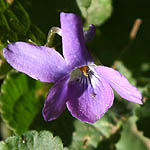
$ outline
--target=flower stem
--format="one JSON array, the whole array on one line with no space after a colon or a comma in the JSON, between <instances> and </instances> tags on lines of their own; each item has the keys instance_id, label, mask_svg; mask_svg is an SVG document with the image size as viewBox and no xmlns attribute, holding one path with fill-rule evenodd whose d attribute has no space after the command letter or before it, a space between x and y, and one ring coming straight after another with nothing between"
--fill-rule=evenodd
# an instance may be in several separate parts
<instances>
[{"instance_id":1,"label":"flower stem","mask_svg":"<svg viewBox=\"0 0 150 150\"><path fill-rule=\"evenodd\" d=\"M46 42L45 46L50 47L52 47L53 43L54 37L56 33L61 36L61 29L58 27L52 27L49 31L47 39L47 44Z\"/></svg>"}]
</instances>

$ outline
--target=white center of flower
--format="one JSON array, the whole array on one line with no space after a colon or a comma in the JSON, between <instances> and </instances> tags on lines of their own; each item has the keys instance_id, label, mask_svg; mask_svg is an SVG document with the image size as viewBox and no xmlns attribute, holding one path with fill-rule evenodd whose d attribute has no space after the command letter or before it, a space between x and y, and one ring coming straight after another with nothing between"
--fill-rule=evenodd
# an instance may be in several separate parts
<instances>
[{"instance_id":1,"label":"white center of flower","mask_svg":"<svg viewBox=\"0 0 150 150\"><path fill-rule=\"evenodd\" d=\"M91 87L92 90L93 88L93 91L90 90L91 93L90 94L91 97L95 98L97 94L94 92L94 87L96 86L95 80L96 82L97 80L97 79L94 72L93 71L90 66L85 66L81 67L77 69L76 69L73 71L72 72L70 77L70 81L77 82L78 82L79 85L83 86L84 83L86 87L87 86Z\"/></svg>"}]
</instances>

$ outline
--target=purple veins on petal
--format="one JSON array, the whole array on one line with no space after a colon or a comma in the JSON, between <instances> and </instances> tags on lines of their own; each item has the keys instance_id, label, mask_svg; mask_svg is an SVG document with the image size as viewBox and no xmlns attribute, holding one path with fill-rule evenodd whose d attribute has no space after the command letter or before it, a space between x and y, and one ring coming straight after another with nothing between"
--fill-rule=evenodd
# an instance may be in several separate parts
<instances>
[{"instance_id":1,"label":"purple veins on petal","mask_svg":"<svg viewBox=\"0 0 150 150\"><path fill-rule=\"evenodd\" d=\"M87 77L83 75L79 81L74 80L69 83L68 96L67 107L73 116L80 120L84 122L93 123L95 122L103 116L104 114L112 105L114 97L113 91L112 90L108 83L103 79L99 77L97 77L93 74L92 74L88 77Z\"/></svg>"}]
</instances>

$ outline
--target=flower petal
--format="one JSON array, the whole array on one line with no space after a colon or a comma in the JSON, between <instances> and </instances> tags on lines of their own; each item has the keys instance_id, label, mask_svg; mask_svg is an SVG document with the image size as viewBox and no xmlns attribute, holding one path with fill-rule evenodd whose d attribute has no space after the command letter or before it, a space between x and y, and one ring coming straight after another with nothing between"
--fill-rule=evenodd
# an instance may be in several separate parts
<instances>
[{"instance_id":1,"label":"flower petal","mask_svg":"<svg viewBox=\"0 0 150 150\"><path fill-rule=\"evenodd\" d=\"M42 46L37 46L29 43L23 42L15 42L17 43L10 44L5 48L3 50L3 54L6 59L10 65L14 67L17 70L26 74L35 79L40 80L44 82L53 82L57 81L60 77L64 76L68 70L67 71L67 66L62 56L56 51L54 49Z\"/></svg>"},{"instance_id":2,"label":"flower petal","mask_svg":"<svg viewBox=\"0 0 150 150\"><path fill-rule=\"evenodd\" d=\"M69 90L69 99L66 104L67 104L68 109L74 117L84 122L93 123L94 123L103 116L106 111L111 107L113 102L114 96L113 92L110 86L108 85L106 81L101 78L101 79L94 76L93 75L89 81L88 82L88 78L86 77L83 79L79 81L80 80L75 80L70 83Z\"/></svg>"},{"instance_id":3,"label":"flower petal","mask_svg":"<svg viewBox=\"0 0 150 150\"><path fill-rule=\"evenodd\" d=\"M46 99L43 110L43 114L44 120L49 121L57 119L64 110L66 106L66 102L67 98L66 99L67 94L69 78L68 74L67 76L64 77L64 78L57 82L56 83L50 90Z\"/></svg>"},{"instance_id":4,"label":"flower petal","mask_svg":"<svg viewBox=\"0 0 150 150\"><path fill-rule=\"evenodd\" d=\"M115 89L116 91L121 97L130 101L138 104L142 104L142 96L141 94L135 86L131 85L127 79L127 78L117 71L111 68L102 66L98 66L97 68L96 66L96 70L99 74L101 76L111 85L111 87Z\"/></svg>"},{"instance_id":5,"label":"flower petal","mask_svg":"<svg viewBox=\"0 0 150 150\"><path fill-rule=\"evenodd\" d=\"M63 54L67 63L72 66L74 67L86 65L90 62L92 61L92 59L87 50L85 46L85 42L83 32L82 22L80 18L74 14L70 13L61 13L60 16L61 25L62 33L63 52Z\"/></svg>"},{"instance_id":6,"label":"flower petal","mask_svg":"<svg viewBox=\"0 0 150 150\"><path fill-rule=\"evenodd\" d=\"M89 29L85 31L84 32L84 36L85 42L90 42L94 37L96 33L96 27L92 24L90 24L89 27Z\"/></svg>"}]
</instances>

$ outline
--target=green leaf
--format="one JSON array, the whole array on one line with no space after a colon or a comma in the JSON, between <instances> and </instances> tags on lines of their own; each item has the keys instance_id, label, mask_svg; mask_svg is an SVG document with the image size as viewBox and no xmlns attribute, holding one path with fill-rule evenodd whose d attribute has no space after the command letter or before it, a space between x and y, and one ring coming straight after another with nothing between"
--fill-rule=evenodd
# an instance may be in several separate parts
<instances>
[{"instance_id":1,"label":"green leaf","mask_svg":"<svg viewBox=\"0 0 150 150\"><path fill-rule=\"evenodd\" d=\"M104 137L105 135L105 138L108 138L118 130L120 129L120 124L119 120L117 123L114 123L113 119L115 118L115 116L114 114L111 109L110 111L108 111L106 115L105 115L99 120L94 124L92 126L96 128L99 132L101 132ZM111 114L111 115L113 114L113 116L111 116L110 117L110 112Z\"/></svg>"},{"instance_id":2,"label":"green leaf","mask_svg":"<svg viewBox=\"0 0 150 150\"><path fill-rule=\"evenodd\" d=\"M91 125L84 123L78 120L75 120L74 124L75 130L73 133L72 142L70 146L69 145L69 150L75 150L84 149L88 150L93 149L97 147L99 142L103 138L101 132L100 132L95 128Z\"/></svg>"},{"instance_id":3,"label":"green leaf","mask_svg":"<svg viewBox=\"0 0 150 150\"><path fill-rule=\"evenodd\" d=\"M137 123L138 130L142 131L144 136L149 137L150 139L150 129L149 131L150 123L150 101L147 100L146 103L136 110L136 114L138 118Z\"/></svg>"},{"instance_id":4,"label":"green leaf","mask_svg":"<svg viewBox=\"0 0 150 150\"><path fill-rule=\"evenodd\" d=\"M18 34L25 35L28 30L30 26L30 19L28 14L22 5L17 1L16 0L14 4L13 2L13 6L12 4L9 10L8 8L5 13L8 18L7 18L10 24L11 28L11 30L16 31L14 32L18 32Z\"/></svg>"},{"instance_id":5,"label":"green leaf","mask_svg":"<svg viewBox=\"0 0 150 150\"><path fill-rule=\"evenodd\" d=\"M1 43L1 40L0 43L0 52L4 47L5 49L6 45ZM2 53L1 54L2 56Z\"/></svg>"},{"instance_id":6,"label":"green leaf","mask_svg":"<svg viewBox=\"0 0 150 150\"><path fill-rule=\"evenodd\" d=\"M44 43L43 42L46 38L39 28L32 24L31 23L28 13L26 11L19 1L15 0L11 5L7 4L7 7L4 7L3 11L0 11L0 40L2 44L7 44L7 41L14 42L18 41L19 40L23 40L28 41L26 40L30 39L34 42L40 45ZM3 4L4 3L3 1L5 0L2 0Z\"/></svg>"},{"instance_id":7,"label":"green leaf","mask_svg":"<svg viewBox=\"0 0 150 150\"><path fill-rule=\"evenodd\" d=\"M120 122L116 123L114 123L113 117L109 115L109 112L107 112L102 118L95 123L94 124L90 124L84 123L78 120L75 120L74 125L75 131L73 132L73 136L71 145L69 147L70 150L75 150L84 149L89 150L104 149L104 142L109 139L110 139L109 143L107 143L107 147L111 147L117 141L113 140L116 139L116 135L115 134L119 132L120 128ZM112 112L111 113L112 115ZM114 138L111 138L112 137Z\"/></svg>"},{"instance_id":8,"label":"green leaf","mask_svg":"<svg viewBox=\"0 0 150 150\"><path fill-rule=\"evenodd\" d=\"M7 0L0 0L0 13L4 11L4 10L8 8L9 4L5 1Z\"/></svg>"},{"instance_id":9,"label":"green leaf","mask_svg":"<svg viewBox=\"0 0 150 150\"><path fill-rule=\"evenodd\" d=\"M0 24L0 39L2 39L2 35L3 35L10 31L10 27L9 26L6 18L4 14L2 13L0 13L0 21L1 19Z\"/></svg>"},{"instance_id":10,"label":"green leaf","mask_svg":"<svg viewBox=\"0 0 150 150\"><path fill-rule=\"evenodd\" d=\"M25 36L26 33L29 28L30 24L30 22L29 17L27 13L23 7L18 1L14 1L12 5L7 5L10 7L5 7L5 9L2 9L4 10L0 12L0 20L1 18L0 27L0 40L4 43L6 43L7 40L12 41L10 42L16 41L20 38L22 37L20 36Z\"/></svg>"},{"instance_id":11,"label":"green leaf","mask_svg":"<svg viewBox=\"0 0 150 150\"><path fill-rule=\"evenodd\" d=\"M123 123L123 130L121 134L121 138L117 144L116 145L117 149L120 150L133 150L133 147L136 150L148 150L149 146L149 139L147 139L137 130L135 122L136 122L136 118L134 117L129 117L131 118L127 121Z\"/></svg>"},{"instance_id":12,"label":"green leaf","mask_svg":"<svg viewBox=\"0 0 150 150\"><path fill-rule=\"evenodd\" d=\"M77 0L77 3L80 9L83 16L86 20L86 25L92 24L97 25L101 25L105 20L109 18L112 12L112 7L111 0Z\"/></svg>"},{"instance_id":13,"label":"green leaf","mask_svg":"<svg viewBox=\"0 0 150 150\"><path fill-rule=\"evenodd\" d=\"M40 110L40 105L41 103L40 98L36 93L39 88L41 84L39 82L32 79L23 74L14 72L10 72L7 77L4 81L1 88L0 103L2 116L5 121L14 132L20 134L24 132L29 129L30 126L36 115Z\"/></svg>"},{"instance_id":14,"label":"green leaf","mask_svg":"<svg viewBox=\"0 0 150 150\"><path fill-rule=\"evenodd\" d=\"M5 59L4 61L3 57L2 59L0 54L0 56L0 79L3 79L6 75L12 68L10 66L6 61Z\"/></svg>"},{"instance_id":15,"label":"green leaf","mask_svg":"<svg viewBox=\"0 0 150 150\"><path fill-rule=\"evenodd\" d=\"M147 100L146 103L143 103L145 104L140 107L136 109L136 115L139 117L150 117L150 108L149 110L150 106L150 101Z\"/></svg>"},{"instance_id":16,"label":"green leaf","mask_svg":"<svg viewBox=\"0 0 150 150\"><path fill-rule=\"evenodd\" d=\"M6 61L3 56L3 51L1 50L5 47L7 46L3 44L2 45L0 41L0 79L3 79L6 75L12 68L11 67Z\"/></svg>"},{"instance_id":17,"label":"green leaf","mask_svg":"<svg viewBox=\"0 0 150 150\"><path fill-rule=\"evenodd\" d=\"M36 26L32 24L31 24L30 28L27 34L27 36L30 40L35 42L35 43L40 45L43 44L44 46L45 43L44 42L46 39L46 37L42 31Z\"/></svg>"},{"instance_id":18,"label":"green leaf","mask_svg":"<svg viewBox=\"0 0 150 150\"><path fill-rule=\"evenodd\" d=\"M50 131L55 135L59 136L62 140L64 145L66 146L70 145L70 143L72 140L72 133L74 130L74 119L67 110L63 112L61 116L58 119L51 121L48 122L44 121L42 114L43 105L41 105L41 110L37 116L36 117L33 123L30 127L30 130L38 130L36 131L48 130Z\"/></svg>"},{"instance_id":19,"label":"green leaf","mask_svg":"<svg viewBox=\"0 0 150 150\"><path fill-rule=\"evenodd\" d=\"M147 85L145 86L145 90L143 91L143 95L148 98L150 97L150 80L147 80Z\"/></svg>"},{"instance_id":20,"label":"green leaf","mask_svg":"<svg viewBox=\"0 0 150 150\"><path fill-rule=\"evenodd\" d=\"M77 2L79 6L80 7L84 7L82 8L88 9L90 7L92 0L77 0Z\"/></svg>"},{"instance_id":21,"label":"green leaf","mask_svg":"<svg viewBox=\"0 0 150 150\"><path fill-rule=\"evenodd\" d=\"M29 131L20 136L13 136L6 139L5 141L1 142L0 143L0 150L65 150L63 149L68 150L65 148L63 148L63 145L61 141L58 137L53 137L53 136L50 132L46 131L42 131L38 133L37 131Z\"/></svg>"},{"instance_id":22,"label":"green leaf","mask_svg":"<svg viewBox=\"0 0 150 150\"><path fill-rule=\"evenodd\" d=\"M32 125L30 129L33 130L39 130L37 131L46 130L50 130L53 134L58 136L61 137L62 140L65 146L69 146L69 150L77 150L81 149L86 148L86 150L93 149L97 148L100 142L104 142L102 141L109 138L113 135L119 131L120 127L120 122L116 123L114 123L113 117L111 115L113 114L111 110L109 114L107 113L98 121L94 124L90 124L84 123L78 120L71 116L71 115L67 110L63 112L63 113L59 118L53 121L47 122L44 121L42 116L40 112L36 118L35 121ZM62 130L63 128L63 132Z\"/></svg>"}]
</instances>

